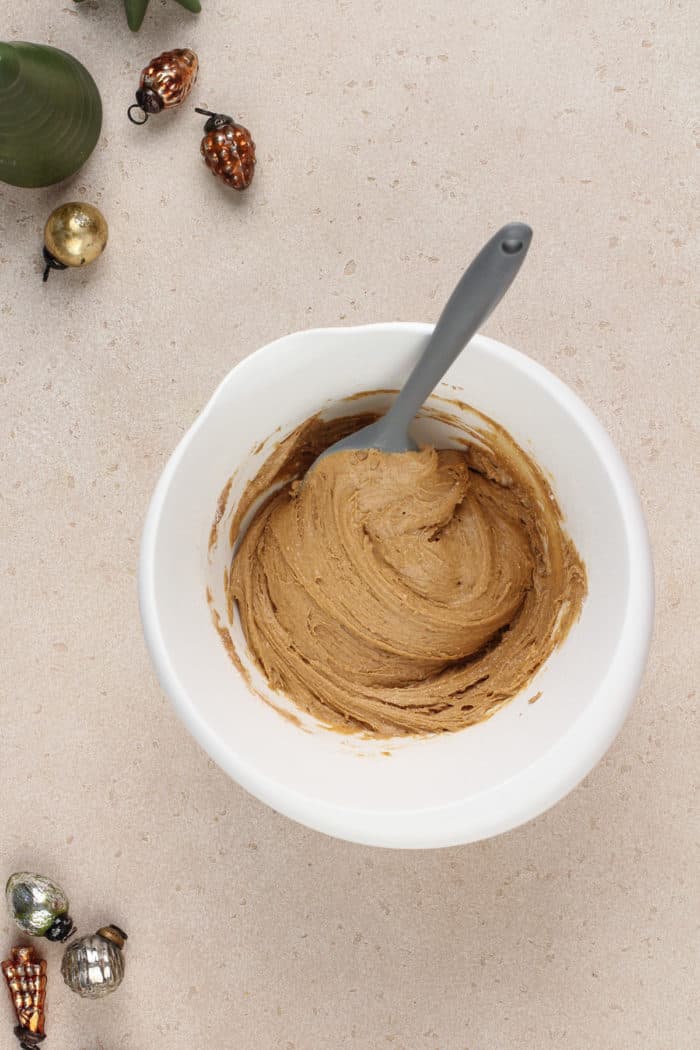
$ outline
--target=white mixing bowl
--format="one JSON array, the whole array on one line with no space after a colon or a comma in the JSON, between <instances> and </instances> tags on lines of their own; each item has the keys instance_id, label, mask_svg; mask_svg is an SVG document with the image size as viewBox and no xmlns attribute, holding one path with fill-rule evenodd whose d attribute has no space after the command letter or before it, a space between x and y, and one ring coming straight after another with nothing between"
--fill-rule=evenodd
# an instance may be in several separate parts
<instances>
[{"instance_id":1,"label":"white mixing bowl","mask_svg":"<svg viewBox=\"0 0 700 1050\"><path fill-rule=\"evenodd\" d=\"M638 690L649 645L653 614L653 568L641 507L621 458L595 417L573 392L536 362L490 339L477 336L451 369L437 394L462 399L504 426L550 476L569 531L587 567L589 591L579 622L526 689L490 720L460 732L426 739L371 740L334 733L302 715L301 726L264 702L257 691L291 712L296 707L273 693L250 662L237 618L231 629L234 645L252 675L252 687L234 666L213 625L206 590L226 623L223 576L231 557L227 525L246 482L254 476L274 443L320 409L340 415L388 405L387 394L348 402L342 399L361 391L399 388L433 330L428 325L390 323L354 328L315 330L289 335L254 353L230 372L168 461L151 500L143 536L140 565L140 601L146 640L161 683L189 730L216 762L250 792L279 811L311 827L355 842L392 847L435 847L474 841L503 832L536 816L563 797L592 769L613 741ZM416 433L438 445L450 444L449 427L424 419ZM209 552L209 535L219 496L233 474L215 548ZM527 700L541 690L541 698L532 705Z\"/></svg>"}]
</instances>

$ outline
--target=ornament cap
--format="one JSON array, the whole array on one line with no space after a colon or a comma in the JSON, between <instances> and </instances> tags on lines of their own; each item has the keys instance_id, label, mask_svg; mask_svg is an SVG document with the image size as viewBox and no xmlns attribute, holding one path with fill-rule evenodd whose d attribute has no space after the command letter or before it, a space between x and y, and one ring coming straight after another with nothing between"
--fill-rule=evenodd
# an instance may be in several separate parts
<instances>
[{"instance_id":1,"label":"ornament cap","mask_svg":"<svg viewBox=\"0 0 700 1050\"><path fill-rule=\"evenodd\" d=\"M231 116L206 110L201 108L195 108L195 112L209 117L204 128L205 134L220 129L227 125L231 125L235 122Z\"/></svg>"},{"instance_id":2,"label":"ornament cap","mask_svg":"<svg viewBox=\"0 0 700 1050\"><path fill-rule=\"evenodd\" d=\"M54 942L65 942L75 931L75 925L69 914L64 914L57 917L48 930L45 935L48 940ZM49 270L54 267L56 260L51 263L47 263L45 280L47 279ZM58 263L59 268L66 268L65 265Z\"/></svg>"},{"instance_id":3,"label":"ornament cap","mask_svg":"<svg viewBox=\"0 0 700 1050\"><path fill-rule=\"evenodd\" d=\"M46 1036L45 1034L34 1033L30 1032L18 1025L14 1029L14 1034L20 1042L20 1046L21 1050L33 1050L45 1040Z\"/></svg>"},{"instance_id":4,"label":"ornament cap","mask_svg":"<svg viewBox=\"0 0 700 1050\"><path fill-rule=\"evenodd\" d=\"M123 948L129 936L119 927L113 924L109 924L108 926L100 928L97 932L97 936L113 943L119 948Z\"/></svg>"},{"instance_id":5,"label":"ornament cap","mask_svg":"<svg viewBox=\"0 0 700 1050\"><path fill-rule=\"evenodd\" d=\"M147 114L157 114L164 108L162 100L156 92L150 89L139 89L136 93L137 106L142 109Z\"/></svg>"}]
</instances>

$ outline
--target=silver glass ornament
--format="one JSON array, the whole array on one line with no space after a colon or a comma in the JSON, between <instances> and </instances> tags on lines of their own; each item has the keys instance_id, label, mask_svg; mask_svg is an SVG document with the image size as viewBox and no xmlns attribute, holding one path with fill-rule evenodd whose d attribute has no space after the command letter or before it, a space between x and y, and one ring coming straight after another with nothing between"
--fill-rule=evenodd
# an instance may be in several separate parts
<instances>
[{"instance_id":1,"label":"silver glass ornament","mask_svg":"<svg viewBox=\"0 0 700 1050\"><path fill-rule=\"evenodd\" d=\"M74 931L73 921L68 913L69 901L63 890L51 880L41 875L28 872L19 872L11 875L6 885L6 897L9 913L20 929L31 936L43 936L52 941L65 941Z\"/></svg>"},{"instance_id":2,"label":"silver glass ornament","mask_svg":"<svg viewBox=\"0 0 700 1050\"><path fill-rule=\"evenodd\" d=\"M98 930L96 934L78 938L69 944L65 951L61 966L61 972L65 982L71 990L83 997L92 998L100 998L114 991L122 981L124 973L124 963L122 949L127 939L126 933L113 924Z\"/></svg>"}]
</instances>

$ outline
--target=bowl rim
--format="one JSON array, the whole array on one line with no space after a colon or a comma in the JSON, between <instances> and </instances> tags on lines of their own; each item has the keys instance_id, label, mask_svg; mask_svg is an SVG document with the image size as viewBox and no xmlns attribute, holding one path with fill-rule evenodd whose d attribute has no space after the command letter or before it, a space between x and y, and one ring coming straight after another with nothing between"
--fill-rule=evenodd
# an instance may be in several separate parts
<instances>
[{"instance_id":1,"label":"bowl rim","mask_svg":"<svg viewBox=\"0 0 700 1050\"><path fill-rule=\"evenodd\" d=\"M537 361L509 346L479 333L474 339L479 346L540 383L581 427L608 471L620 508L627 544L630 582L622 629L609 668L590 703L555 744L510 779L460 801L403 812L345 807L308 796L267 776L229 747L210 726L176 674L169 657L157 615L154 572L157 536L167 492L190 443L201 429L226 386L254 366L257 358L279 352L292 341L326 335L339 336L390 331L428 337L435 325L418 322L383 322L353 326L331 326L302 330L280 337L251 353L227 373L168 458L151 497L142 534L138 572L139 604L145 640L160 684L187 729L215 762L245 789L277 811L313 829L356 843L395 848L432 848L469 843L497 835L529 821L556 804L594 768L616 738L640 686L651 640L654 609L654 576L651 549L641 503L620 453L594 413L565 383Z\"/></svg>"}]
</instances>

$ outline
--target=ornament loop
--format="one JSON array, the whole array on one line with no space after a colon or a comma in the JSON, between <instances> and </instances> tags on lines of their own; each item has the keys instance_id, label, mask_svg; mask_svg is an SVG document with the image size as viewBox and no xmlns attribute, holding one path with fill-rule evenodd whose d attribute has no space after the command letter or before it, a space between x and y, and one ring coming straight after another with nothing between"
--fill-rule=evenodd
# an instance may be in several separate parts
<instances>
[{"instance_id":1,"label":"ornament loop","mask_svg":"<svg viewBox=\"0 0 700 1050\"><path fill-rule=\"evenodd\" d=\"M147 122L149 114L141 108L138 104L134 103L128 108L127 113L128 118L135 126L141 126ZM132 115L132 110L139 110L143 115L143 119L137 120Z\"/></svg>"},{"instance_id":2,"label":"ornament loop","mask_svg":"<svg viewBox=\"0 0 700 1050\"><path fill-rule=\"evenodd\" d=\"M44 260L46 264L43 275L43 283L47 282L52 269L59 270L64 270L68 268L65 264L61 262L48 252L48 250L44 246L43 253Z\"/></svg>"}]
</instances>

